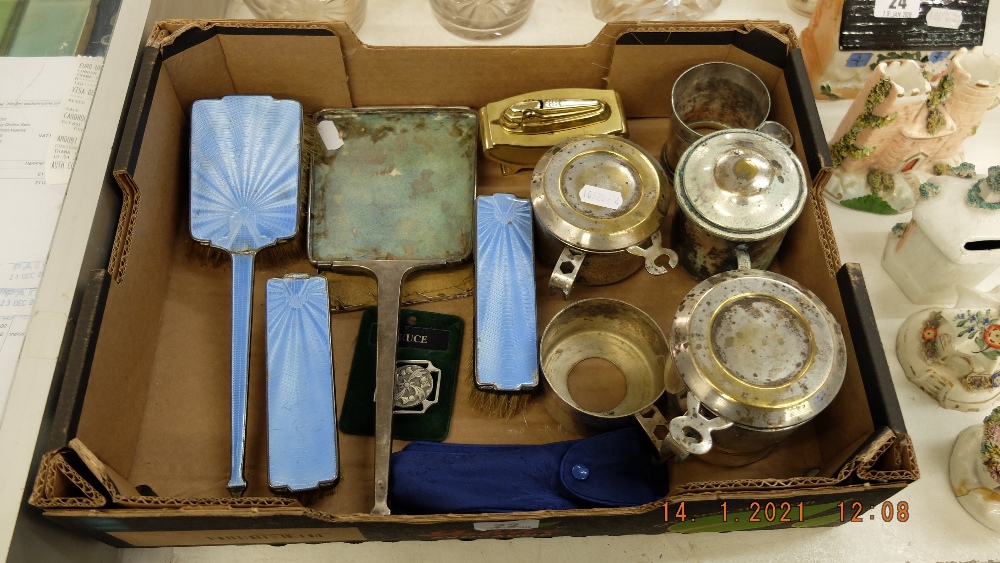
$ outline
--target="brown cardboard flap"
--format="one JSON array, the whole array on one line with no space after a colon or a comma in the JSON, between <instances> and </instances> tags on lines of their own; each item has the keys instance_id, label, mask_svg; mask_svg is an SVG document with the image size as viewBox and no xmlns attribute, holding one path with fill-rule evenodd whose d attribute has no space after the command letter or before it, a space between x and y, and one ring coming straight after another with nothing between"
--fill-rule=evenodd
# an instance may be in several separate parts
<instances>
[{"instance_id":1,"label":"brown cardboard flap","mask_svg":"<svg viewBox=\"0 0 1000 563\"><path fill-rule=\"evenodd\" d=\"M245 19L191 20L187 19L176 19L158 21L146 42L147 46L163 49L172 46L181 37L190 46L191 37L198 37L197 31L209 31L217 27L238 29L249 34L265 33L276 28L300 30L314 30L327 31L334 29L340 34L349 29L347 25L340 22L321 23L323 22L283 21L278 22L265 20ZM353 32L348 31L349 35L354 36Z\"/></svg>"},{"instance_id":2,"label":"brown cardboard flap","mask_svg":"<svg viewBox=\"0 0 1000 563\"><path fill-rule=\"evenodd\" d=\"M114 505L132 508L163 508L216 509L228 507L247 508L302 506L293 498L273 497L213 498L172 498L141 494L137 487L105 464L79 439L70 440L69 448L47 453L45 458L52 460L49 465L51 469L40 471L34 487L44 493L39 495L39 502L45 503L54 498L50 491L60 488L61 476L71 480L89 499L96 495L100 500L100 504L72 504L72 506L105 506L105 498L69 465L62 456L75 453L90 472L93 479L100 483L106 491ZM53 504L34 504L38 506L66 507L71 505L61 498Z\"/></svg>"},{"instance_id":3,"label":"brown cardboard flap","mask_svg":"<svg viewBox=\"0 0 1000 563\"><path fill-rule=\"evenodd\" d=\"M909 482L920 478L911 441L907 435L900 435L885 427L859 451L849 458L833 477L801 477L785 479L754 479L723 481L711 481L688 483L672 491L671 498L681 495L709 492L755 491L816 488L842 485L853 475L865 482Z\"/></svg>"},{"instance_id":4,"label":"brown cardboard flap","mask_svg":"<svg viewBox=\"0 0 1000 563\"><path fill-rule=\"evenodd\" d=\"M831 275L835 276L843 263L840 257L835 235L830 218L825 199L822 195L822 187L829 178L829 171L824 171L823 175L817 178L818 183L814 183L812 201L821 203L814 206L815 222L819 229L819 241L823 249L827 262L827 266Z\"/></svg>"},{"instance_id":5,"label":"brown cardboard flap","mask_svg":"<svg viewBox=\"0 0 1000 563\"><path fill-rule=\"evenodd\" d=\"M275 35L267 36L229 35L219 35L219 40L236 93L244 95L269 95L279 99L292 98L300 101L308 114L321 109L352 106L346 71L339 38L335 36L303 36ZM306 68L306 72L288 73L287 68ZM268 52L270 57L259 57L261 51Z\"/></svg>"},{"instance_id":6,"label":"brown cardboard flap","mask_svg":"<svg viewBox=\"0 0 1000 563\"><path fill-rule=\"evenodd\" d=\"M620 45L615 48L607 78L607 88L619 92L625 113L628 117L661 117L671 115L671 93L674 82L683 71L704 61L706 56L713 60L728 62L736 49L731 45L706 45L697 49L680 47L676 45Z\"/></svg>"},{"instance_id":7,"label":"brown cardboard flap","mask_svg":"<svg viewBox=\"0 0 1000 563\"><path fill-rule=\"evenodd\" d=\"M123 170L119 170L112 173L122 193L122 205L119 217L119 221L114 240L108 267L108 271L115 283L121 283L124 273L127 261L126 257L131 243L133 231L138 210L140 197L138 189L131 174Z\"/></svg>"},{"instance_id":8,"label":"brown cardboard flap","mask_svg":"<svg viewBox=\"0 0 1000 563\"><path fill-rule=\"evenodd\" d=\"M884 440L872 444L872 448L860 456L861 462L857 471L858 477L867 481L911 481L919 479L919 470L916 464L916 458L912 442L907 434L894 433L890 429L885 429L886 436Z\"/></svg>"},{"instance_id":9,"label":"brown cardboard flap","mask_svg":"<svg viewBox=\"0 0 1000 563\"><path fill-rule=\"evenodd\" d=\"M142 139L134 171L115 171L124 193L132 193L135 201L142 200L141 209L133 204L131 212L122 214L118 228L122 243L111 263L117 265L118 278L108 291L100 332L91 367L91 373L121 373L129 375L119 379L102 377L90 378L76 435L107 464L123 475L129 474L148 392L149 373L155 352L164 295L170 274L170 263L175 234L179 224L184 224L181 211L181 190L152 190L149 186L181 183L181 162L185 160L186 144L182 132L187 122L176 98L167 72L161 67L158 73L156 90L149 105L149 120L156 125L145 129ZM109 432L102 423L111 420L114 431ZM142 260L132 259L136 249L141 249Z\"/></svg>"},{"instance_id":10,"label":"brown cardboard flap","mask_svg":"<svg viewBox=\"0 0 1000 563\"><path fill-rule=\"evenodd\" d=\"M138 490L126 479L102 462L81 440L73 438L69 443L69 448L78 455L80 459L113 499L126 495L139 495Z\"/></svg>"},{"instance_id":11,"label":"brown cardboard flap","mask_svg":"<svg viewBox=\"0 0 1000 563\"><path fill-rule=\"evenodd\" d=\"M220 39L216 36L163 60L163 67L167 69L175 92L185 112L189 111L192 102L204 98L215 98L239 93L229 72L220 72L220 68L228 70L226 58Z\"/></svg>"},{"instance_id":12,"label":"brown cardboard flap","mask_svg":"<svg viewBox=\"0 0 1000 563\"><path fill-rule=\"evenodd\" d=\"M289 507L301 506L296 500L288 498L274 497L207 498L179 498L152 496L130 496L114 498L114 504L121 507L143 509L182 508L188 510L215 510L233 508L251 508L255 509L264 508Z\"/></svg>"},{"instance_id":13,"label":"brown cardboard flap","mask_svg":"<svg viewBox=\"0 0 1000 563\"><path fill-rule=\"evenodd\" d=\"M39 467L38 474L28 501L31 505L41 508L98 508L107 505L107 499L79 472L64 457L73 453L65 448L44 454Z\"/></svg>"},{"instance_id":14,"label":"brown cardboard flap","mask_svg":"<svg viewBox=\"0 0 1000 563\"><path fill-rule=\"evenodd\" d=\"M836 478L814 477L800 477L802 478L779 479L754 479L727 481L709 481L685 484L677 489L671 496L686 495L691 493L716 492L720 494L725 494L742 491L764 491L828 487L836 485L841 481Z\"/></svg>"},{"instance_id":15,"label":"brown cardboard flap","mask_svg":"<svg viewBox=\"0 0 1000 563\"><path fill-rule=\"evenodd\" d=\"M831 457L828 464L820 469L818 476L832 476L839 481L842 481L855 471L860 463L859 459L855 454L857 451L870 437L859 438L851 447L843 449L840 455L835 455Z\"/></svg>"},{"instance_id":16,"label":"brown cardboard flap","mask_svg":"<svg viewBox=\"0 0 1000 563\"><path fill-rule=\"evenodd\" d=\"M810 489L842 485L855 472L861 460L855 455L851 455L852 450L846 450L844 454L833 459L824 466L814 468L814 476L789 476L785 478L754 478L716 479L688 482L671 490L671 497L696 493L714 491L724 492L800 489ZM804 451L798 450L789 457L800 457ZM779 451L787 446L779 445Z\"/></svg>"},{"instance_id":17,"label":"brown cardboard flap","mask_svg":"<svg viewBox=\"0 0 1000 563\"><path fill-rule=\"evenodd\" d=\"M162 545L183 546L246 544L271 544L333 542L337 541L356 542L365 541L366 537L355 527L339 527L335 528L285 528L261 530L257 529L236 530L230 529L204 529L148 532L140 531L128 531L112 532L108 534L132 547L153 547Z\"/></svg>"},{"instance_id":18,"label":"brown cardboard flap","mask_svg":"<svg viewBox=\"0 0 1000 563\"><path fill-rule=\"evenodd\" d=\"M784 66L789 50L795 46L794 34L779 30L783 25L776 22L728 22L730 26L718 25L723 22L703 22L717 24L688 26L672 24L661 29L654 25L619 24L606 26L601 34L616 38L616 43L607 78L608 88L618 91L622 96L625 112L630 118L670 116L671 112L671 93L674 82L683 71L707 60L728 62L746 67L759 76L770 91L774 92L783 81L782 69L777 65ZM777 39L776 45L763 45L758 41L733 41L725 32L747 35L756 32L762 32ZM703 43L696 46L680 44L675 38L684 36L674 32L694 30L705 32Z\"/></svg>"},{"instance_id":19,"label":"brown cardboard flap","mask_svg":"<svg viewBox=\"0 0 1000 563\"><path fill-rule=\"evenodd\" d=\"M195 100L234 94L247 95L268 95L281 99L295 99L302 103L306 114L333 107L353 107L337 28L314 25L261 26L260 22L237 20L215 22L195 21L172 26L166 21L154 32L148 43L160 49L164 56L164 63L174 79L179 98L186 111ZM259 32L251 35L245 33L252 30ZM267 52L269 56L261 57L260 52Z\"/></svg>"}]
</instances>

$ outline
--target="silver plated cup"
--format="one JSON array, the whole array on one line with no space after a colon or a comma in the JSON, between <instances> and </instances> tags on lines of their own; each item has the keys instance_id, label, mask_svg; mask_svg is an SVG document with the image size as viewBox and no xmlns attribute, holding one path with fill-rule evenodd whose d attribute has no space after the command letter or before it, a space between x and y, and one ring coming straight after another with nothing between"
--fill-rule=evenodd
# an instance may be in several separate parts
<instances>
[{"instance_id":1,"label":"silver plated cup","mask_svg":"<svg viewBox=\"0 0 1000 563\"><path fill-rule=\"evenodd\" d=\"M671 94L671 135L663 147L662 160L669 175L673 175L678 161L686 149L703 136L717 130L740 128L745 129L756 129L764 124L770 111L770 94L766 86L758 76L742 66L726 62L710 62L697 65L682 73L673 86Z\"/></svg>"}]
</instances>

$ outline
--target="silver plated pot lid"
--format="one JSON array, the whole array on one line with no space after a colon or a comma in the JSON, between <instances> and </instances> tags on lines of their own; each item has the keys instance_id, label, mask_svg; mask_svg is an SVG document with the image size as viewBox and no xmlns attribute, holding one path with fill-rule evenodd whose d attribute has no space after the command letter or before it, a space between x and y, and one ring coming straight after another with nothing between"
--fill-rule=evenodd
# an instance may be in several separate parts
<instances>
[{"instance_id":1,"label":"silver plated pot lid","mask_svg":"<svg viewBox=\"0 0 1000 563\"><path fill-rule=\"evenodd\" d=\"M554 146L542 156L534 170L531 187L532 205L537 221L563 243L584 250L599 252L618 251L643 242L658 229L667 206L662 190L665 183L665 174L653 156L631 141L610 135L585 135L567 140Z\"/></svg>"},{"instance_id":2,"label":"silver plated pot lid","mask_svg":"<svg viewBox=\"0 0 1000 563\"><path fill-rule=\"evenodd\" d=\"M814 294L787 277L761 270L745 269L717 274L700 283L682 300L669 336L672 353L679 373L689 391L710 411L741 426L758 430L776 430L794 427L811 419L832 401L841 387L846 372L846 350L841 328L827 308Z\"/></svg>"},{"instance_id":3,"label":"silver plated pot lid","mask_svg":"<svg viewBox=\"0 0 1000 563\"><path fill-rule=\"evenodd\" d=\"M791 149L767 134L747 129L731 129L716 132L699 139L682 155L675 174L675 189L680 210L691 220L714 236L735 241L754 241L764 239L787 229L803 211L807 195L806 177L802 165Z\"/></svg>"}]
</instances>

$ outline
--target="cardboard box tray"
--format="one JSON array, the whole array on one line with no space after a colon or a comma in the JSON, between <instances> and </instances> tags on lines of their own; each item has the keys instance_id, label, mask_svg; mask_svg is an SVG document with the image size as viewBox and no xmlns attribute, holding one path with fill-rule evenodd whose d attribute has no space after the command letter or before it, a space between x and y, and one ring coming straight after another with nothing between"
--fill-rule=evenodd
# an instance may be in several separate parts
<instances>
[{"instance_id":1,"label":"cardboard box tray","mask_svg":"<svg viewBox=\"0 0 1000 563\"><path fill-rule=\"evenodd\" d=\"M68 359L50 452L43 458L31 499L52 520L120 546L268 543L647 533L834 525L850 519L857 507L875 507L919 476L902 419L859 268L840 262L820 188L828 173L829 157L791 26L774 22L610 23L594 41L583 46L517 47L386 48L363 45L344 24L225 21L167 21L158 24L142 58L114 170L124 200L108 269L93 273ZM266 279L290 272L314 273L301 245L288 244L256 273L246 473L250 486L244 499L229 497L229 263L206 261L188 233L188 117L193 100L236 94L267 94L301 101L307 113L333 107L392 105L461 105L474 107L524 92L559 87L613 88L622 95L632 139L657 154L669 131L669 90L677 75L694 64L714 60L736 62L756 72L772 90L772 117L793 130L796 149L815 185L804 213L790 230L772 269L791 277L818 294L843 326L850 357L846 379L836 401L762 460L741 468L716 467L694 459L671 467L668 498L638 507L502 514L370 516L373 494L373 438L340 435L341 480L333 490L300 498L274 496L267 490L264 401L263 288ZM448 442L537 444L579 437L556 425L537 398L523 413L506 421L487 417L469 407L473 299L466 297L420 305L423 309L458 315L466 320L461 374ZM605 295L638 304L666 330L677 306L695 282L680 269L660 278L638 273L620 283L601 287L576 286L572 300ZM338 408L342 401L360 318L358 312L335 313L332 323ZM531 172L502 177L498 165L480 158L477 192L528 194ZM546 291L549 268L537 266L539 330L567 303ZM669 245L669 215L662 229Z\"/></svg>"}]
</instances>

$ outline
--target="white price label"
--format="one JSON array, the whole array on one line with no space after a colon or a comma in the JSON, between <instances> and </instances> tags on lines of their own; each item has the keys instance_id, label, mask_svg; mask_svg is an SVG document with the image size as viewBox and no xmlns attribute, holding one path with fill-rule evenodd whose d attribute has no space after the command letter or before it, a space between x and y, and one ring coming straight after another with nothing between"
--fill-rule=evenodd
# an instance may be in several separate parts
<instances>
[{"instance_id":1,"label":"white price label","mask_svg":"<svg viewBox=\"0 0 1000 563\"><path fill-rule=\"evenodd\" d=\"M345 145L339 132L333 122L328 120L324 120L317 125L317 129L325 148L328 152L336 150Z\"/></svg>"},{"instance_id":2,"label":"white price label","mask_svg":"<svg viewBox=\"0 0 1000 563\"><path fill-rule=\"evenodd\" d=\"M940 28L954 29L958 29L961 25L963 21L963 14L961 10L955 9L950 9L934 7L930 9L926 17L926 22L928 26Z\"/></svg>"},{"instance_id":3,"label":"white price label","mask_svg":"<svg viewBox=\"0 0 1000 563\"><path fill-rule=\"evenodd\" d=\"M486 522L478 522L474 523L474 530L479 531L508 530L522 530L535 529L539 528L540 520L518 520L516 521Z\"/></svg>"},{"instance_id":4,"label":"white price label","mask_svg":"<svg viewBox=\"0 0 1000 563\"><path fill-rule=\"evenodd\" d=\"M919 16L920 4L920 0L875 0L874 16L878 18L916 18Z\"/></svg>"},{"instance_id":5,"label":"white price label","mask_svg":"<svg viewBox=\"0 0 1000 563\"><path fill-rule=\"evenodd\" d=\"M622 207L623 201L622 195L616 191L589 185L585 185L581 190L579 195L581 200L586 203L603 207L609 209L616 210Z\"/></svg>"}]
</instances>

